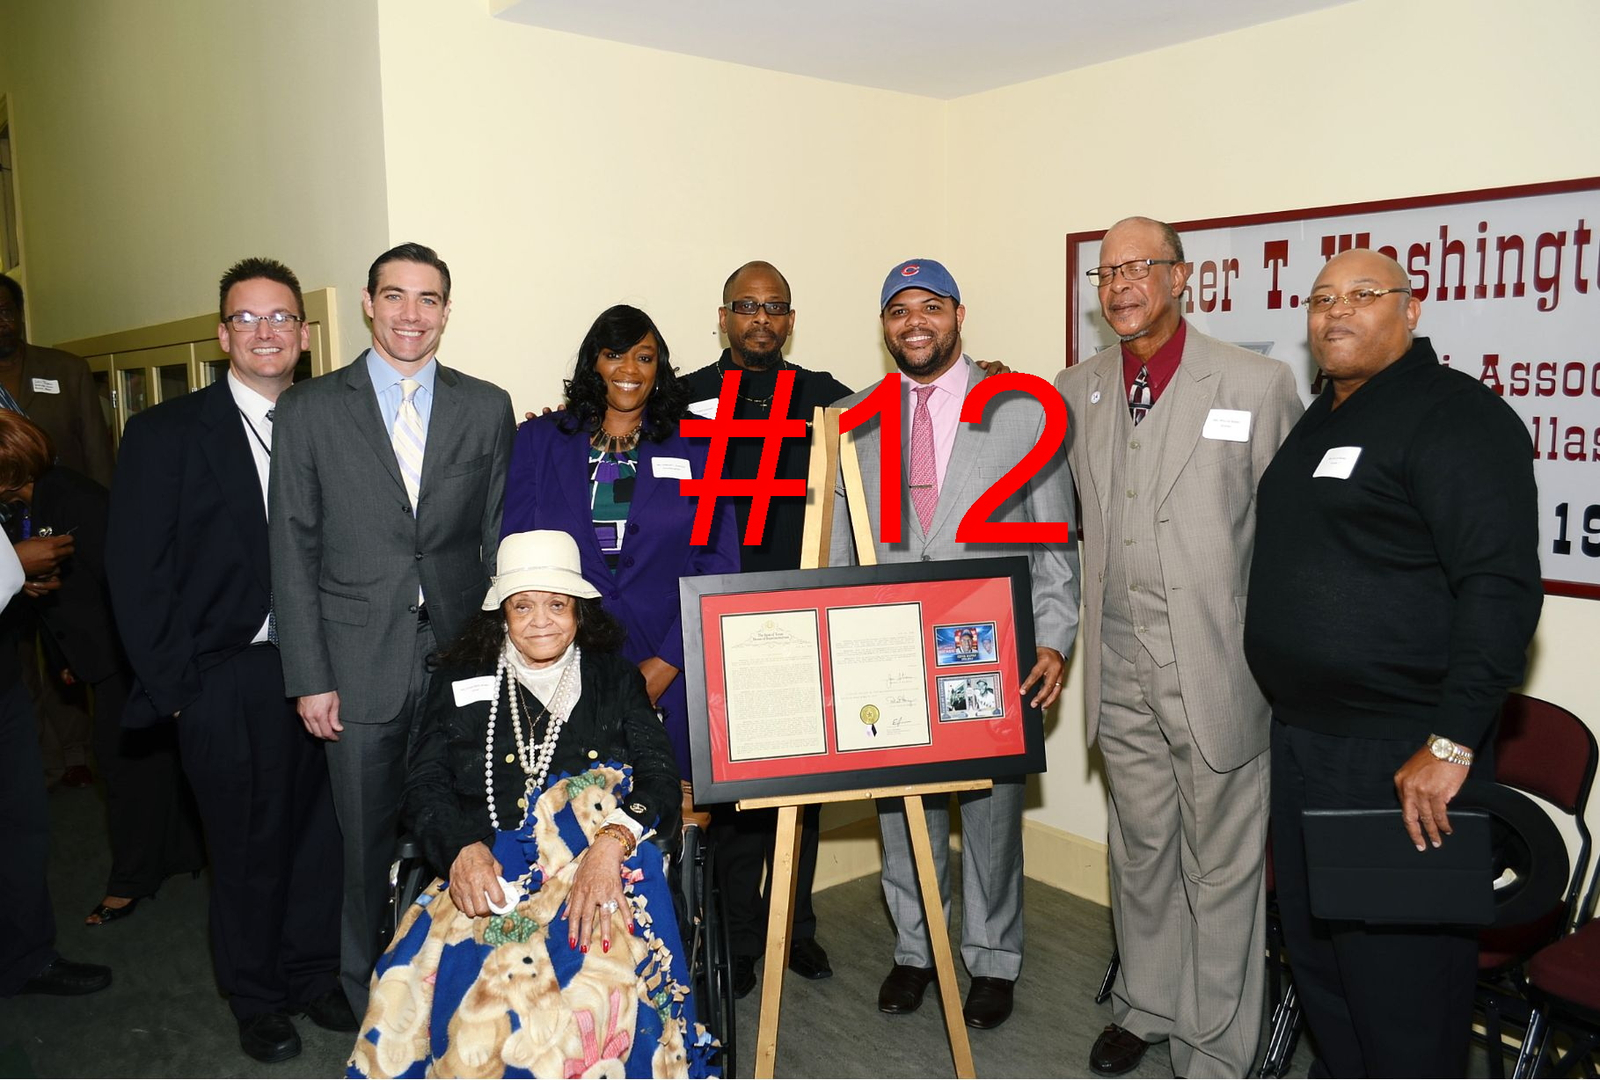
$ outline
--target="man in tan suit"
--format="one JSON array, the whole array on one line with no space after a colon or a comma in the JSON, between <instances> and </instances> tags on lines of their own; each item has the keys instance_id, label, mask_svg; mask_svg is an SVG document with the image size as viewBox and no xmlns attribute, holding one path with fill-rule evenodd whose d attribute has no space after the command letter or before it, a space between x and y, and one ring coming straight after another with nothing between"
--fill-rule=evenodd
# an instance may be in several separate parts
<instances>
[{"instance_id":1,"label":"man in tan suit","mask_svg":"<svg viewBox=\"0 0 1600 1080\"><path fill-rule=\"evenodd\" d=\"M1264 864L1268 811L1268 708L1245 663L1241 638L1253 537L1255 484L1302 410L1291 371L1281 363L1207 337L1185 324L1179 311L1189 273L1178 236L1165 223L1130 217L1107 232L1091 280L1098 286L1102 313L1122 342L1063 372L1056 381L1070 412L1069 459L1082 507L1085 703L1090 740L1100 743L1111 793L1109 837L1113 913L1121 966L1114 990L1116 1018L1091 1049L1089 1066L1100 1075L1120 1075L1136 1067L1149 1043L1169 1038L1174 1073L1184 1076L1243 1076L1251 1067L1259 1036L1264 980Z\"/></svg>"}]
</instances>

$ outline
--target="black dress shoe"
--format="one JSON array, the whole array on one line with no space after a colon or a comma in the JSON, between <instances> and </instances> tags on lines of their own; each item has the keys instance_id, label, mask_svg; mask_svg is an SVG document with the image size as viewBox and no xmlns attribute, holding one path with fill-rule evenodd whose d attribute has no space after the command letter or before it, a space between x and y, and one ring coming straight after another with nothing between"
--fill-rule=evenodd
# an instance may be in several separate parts
<instances>
[{"instance_id":1,"label":"black dress shoe","mask_svg":"<svg viewBox=\"0 0 1600 1080\"><path fill-rule=\"evenodd\" d=\"M131 916L136 910L141 898L131 898L128 903L120 907L112 907L103 903L97 906L85 920L85 925L92 926L102 926Z\"/></svg>"},{"instance_id":2,"label":"black dress shoe","mask_svg":"<svg viewBox=\"0 0 1600 1080\"><path fill-rule=\"evenodd\" d=\"M1089 1063L1092 1071L1101 1076L1118 1076L1132 1071L1141 1061L1149 1045L1146 1041L1115 1024L1107 1026L1097 1039L1091 1051Z\"/></svg>"},{"instance_id":3,"label":"black dress shoe","mask_svg":"<svg viewBox=\"0 0 1600 1080\"><path fill-rule=\"evenodd\" d=\"M879 1011L892 1014L911 1014L920 1007L927 987L935 977L935 969L896 964L881 985L878 1000Z\"/></svg>"},{"instance_id":4,"label":"black dress shoe","mask_svg":"<svg viewBox=\"0 0 1600 1080\"><path fill-rule=\"evenodd\" d=\"M275 1063L290 1059L302 1052L301 1040L290 1019L285 1013L262 1013L239 1021L240 1046L247 1055L263 1063Z\"/></svg>"},{"instance_id":5,"label":"black dress shoe","mask_svg":"<svg viewBox=\"0 0 1600 1080\"><path fill-rule=\"evenodd\" d=\"M789 969L803 978L810 980L819 980L829 978L833 973L826 953L814 938L800 938L791 943L788 965Z\"/></svg>"},{"instance_id":6,"label":"black dress shoe","mask_svg":"<svg viewBox=\"0 0 1600 1080\"><path fill-rule=\"evenodd\" d=\"M105 966L73 962L57 956L40 971L24 983L18 992L22 994L46 994L64 996L75 996L97 992L108 987L113 979L111 969Z\"/></svg>"},{"instance_id":7,"label":"black dress shoe","mask_svg":"<svg viewBox=\"0 0 1600 1080\"><path fill-rule=\"evenodd\" d=\"M998 1028L1012 1014L1014 980L990 977L974 977L963 1010L963 1016L967 1026L980 1029Z\"/></svg>"},{"instance_id":8,"label":"black dress shoe","mask_svg":"<svg viewBox=\"0 0 1600 1080\"><path fill-rule=\"evenodd\" d=\"M359 1023L343 992L337 986L302 1004L292 1012L306 1017L319 1027L335 1032L352 1033L359 1031Z\"/></svg>"},{"instance_id":9,"label":"black dress shoe","mask_svg":"<svg viewBox=\"0 0 1600 1080\"><path fill-rule=\"evenodd\" d=\"M733 989L735 999L741 999L749 995L754 988L756 983L755 967L757 957L745 955L736 955L733 964Z\"/></svg>"}]
</instances>

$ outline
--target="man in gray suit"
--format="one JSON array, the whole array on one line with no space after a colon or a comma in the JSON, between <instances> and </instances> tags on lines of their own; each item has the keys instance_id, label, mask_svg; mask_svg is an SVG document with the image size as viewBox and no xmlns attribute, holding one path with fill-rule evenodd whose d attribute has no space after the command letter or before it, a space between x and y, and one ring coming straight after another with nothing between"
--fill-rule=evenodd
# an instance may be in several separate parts
<instances>
[{"instance_id":1,"label":"man in gray suit","mask_svg":"<svg viewBox=\"0 0 1600 1080\"><path fill-rule=\"evenodd\" d=\"M1113 225L1089 274L1098 288L1103 316L1122 342L1056 377L1070 414L1069 457L1080 495L1085 588L1085 704L1090 742L1099 741L1110 790L1109 840L1113 914L1121 965L1115 988L1115 1017L1091 1050L1090 1067L1100 1075L1119 1075L1136 1067L1149 1042L1168 1039L1176 1075L1241 1077L1250 1069L1259 1036L1264 980L1264 865L1268 807L1268 708L1242 656L1242 626L1253 541L1255 485L1303 408L1287 365L1208 337L1186 326L1179 311L1189 274L1180 240L1170 226L1141 217Z\"/></svg>"},{"instance_id":2,"label":"man in gray suit","mask_svg":"<svg viewBox=\"0 0 1600 1080\"><path fill-rule=\"evenodd\" d=\"M902 542L886 546L879 538L880 449L877 419L855 431L878 563L1027 555L1031 567L1037 658L1019 690L1042 709L1056 701L1076 631L1078 607L1077 552L1071 545L958 542L955 529L976 498L1015 465L1037 442L1045 420L1042 406L1024 394L1001 394L991 403L982 424L960 424L961 402L985 374L962 350L961 331L965 313L955 280L934 260L911 260L892 269L881 291L880 308L885 343L901 374L905 475L898 478L906 504ZM1022 777L999 778L991 791L961 793L964 916L961 955L973 980L963 1014L969 1026L992 1029L1011 1015L1013 986L1022 962ZM883 887L897 933L894 967L880 988L879 1010L899 1014L916 1011L935 972L901 800L888 800L878 806L884 850ZM1014 522L1066 522L1071 516L1071 480L1066 461L1059 455L1001 507L994 520ZM940 798L924 804L948 920L949 801ZM831 539L831 565L855 563L848 508L840 486ZM848 408L869 396L865 391L837 403Z\"/></svg>"},{"instance_id":3,"label":"man in gray suit","mask_svg":"<svg viewBox=\"0 0 1600 1080\"><path fill-rule=\"evenodd\" d=\"M455 640L468 616L479 608L493 572L514 423L505 391L436 362L435 353L450 311L449 269L431 248L406 243L377 257L362 297L372 331L372 347L348 367L292 387L277 402L271 493L272 579L285 686L309 732L328 741L328 759L345 852L340 979L357 1016L363 1015L379 944L411 729L428 693L427 655Z\"/></svg>"}]
</instances>

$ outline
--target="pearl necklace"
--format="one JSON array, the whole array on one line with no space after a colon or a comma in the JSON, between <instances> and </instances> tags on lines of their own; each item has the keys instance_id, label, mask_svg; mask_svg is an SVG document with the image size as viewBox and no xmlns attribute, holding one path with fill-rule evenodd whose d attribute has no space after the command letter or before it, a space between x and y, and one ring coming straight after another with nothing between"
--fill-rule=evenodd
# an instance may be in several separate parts
<instances>
[{"instance_id":1,"label":"pearl necklace","mask_svg":"<svg viewBox=\"0 0 1600 1080\"><path fill-rule=\"evenodd\" d=\"M545 737L535 745L533 739L538 717L530 717L526 740L523 733L518 702L520 688L513 673L507 692L518 760L526 775L524 797L525 813L531 813L534 792L542 788L547 778L561 731L571 707L569 699L573 672L577 670L581 650L576 645L546 709L549 720ZM501 686L506 684L507 659L503 651L497 664L493 693L487 725L484 756L486 799L491 825L497 833L501 829L494 798L494 755L495 733Z\"/></svg>"}]
</instances>

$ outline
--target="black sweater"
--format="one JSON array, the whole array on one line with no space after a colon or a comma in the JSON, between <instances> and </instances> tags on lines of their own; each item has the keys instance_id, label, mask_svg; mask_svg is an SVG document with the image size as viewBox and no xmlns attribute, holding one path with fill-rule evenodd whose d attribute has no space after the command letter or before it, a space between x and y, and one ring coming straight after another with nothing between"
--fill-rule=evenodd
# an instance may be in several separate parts
<instances>
[{"instance_id":1,"label":"black sweater","mask_svg":"<svg viewBox=\"0 0 1600 1080\"><path fill-rule=\"evenodd\" d=\"M633 767L633 789L622 809L647 829L654 828L665 843L675 844L682 809L679 772L664 728L649 703L639 669L613 653L584 652L581 658L581 696L562 729L549 774L579 773L593 764L616 761ZM447 666L433 675L426 712L412 738L402 817L407 829L417 836L433 869L445 875L462 848L478 840L492 846L493 836L485 796L484 755L489 704L486 700L455 706L453 682L495 673L493 664L482 670ZM496 810L502 829L516 829L526 816L519 803L527 779L515 757L515 742L510 723L506 686L501 688L493 752ZM541 721L536 736L542 737L546 728Z\"/></svg>"},{"instance_id":2,"label":"black sweater","mask_svg":"<svg viewBox=\"0 0 1600 1080\"><path fill-rule=\"evenodd\" d=\"M740 546L741 567L744 571L789 570L799 568L804 518L805 498L782 495L771 500L761 545ZM720 396L724 371L742 371L734 417L741 419L767 419L772 405L756 403L774 394L779 367L754 372L741 369L732 361L730 351L725 349L718 362L681 377L694 402ZM830 406L853 392L828 373L788 366L797 373L787 417L811 420L816 406ZM756 478L764 442L758 437L731 438L722 474L730 478ZM809 429L805 439L784 439L780 446L776 476L780 479L807 479L811 439ZM751 508L751 496L732 496L739 524L739 543L743 545Z\"/></svg>"},{"instance_id":3,"label":"black sweater","mask_svg":"<svg viewBox=\"0 0 1600 1080\"><path fill-rule=\"evenodd\" d=\"M1331 387L1315 401L1289 435L1260 481L1245 636L1246 656L1279 720L1328 734L1413 741L1419 746L1434 732L1475 748L1489 731L1507 690L1520 683L1542 602L1532 445L1521 419L1495 394L1470 376L1440 365L1427 338L1416 338L1410 350L1331 410ZM1332 448L1360 448L1349 479L1312 476Z\"/></svg>"}]
</instances>

